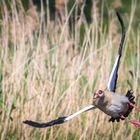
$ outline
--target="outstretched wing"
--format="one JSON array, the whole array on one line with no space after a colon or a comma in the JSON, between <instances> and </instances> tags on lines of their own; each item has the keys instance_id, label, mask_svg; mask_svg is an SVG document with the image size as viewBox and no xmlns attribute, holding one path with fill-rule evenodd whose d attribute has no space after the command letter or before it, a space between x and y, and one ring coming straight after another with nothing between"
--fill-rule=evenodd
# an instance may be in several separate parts
<instances>
[{"instance_id":1,"label":"outstretched wing","mask_svg":"<svg viewBox=\"0 0 140 140\"><path fill-rule=\"evenodd\" d=\"M72 119L73 118L82 113L90 110L95 108L95 106L93 105L89 105L91 106L88 106L73 114L69 116L65 117L59 117L58 119L50 121L51 122L43 123L35 122L30 120L26 120L22 122L26 124L27 124L33 127L35 127L42 128L51 126L64 123L65 122Z\"/></svg>"},{"instance_id":2,"label":"outstretched wing","mask_svg":"<svg viewBox=\"0 0 140 140\"><path fill-rule=\"evenodd\" d=\"M108 86L108 90L114 92L115 92L116 86L118 75L118 71L120 60L122 53L123 46L125 37L125 29L123 21L121 17L117 11L116 14L121 25L122 31L122 35L118 50L118 54L115 61L112 71L109 78Z\"/></svg>"}]
</instances>

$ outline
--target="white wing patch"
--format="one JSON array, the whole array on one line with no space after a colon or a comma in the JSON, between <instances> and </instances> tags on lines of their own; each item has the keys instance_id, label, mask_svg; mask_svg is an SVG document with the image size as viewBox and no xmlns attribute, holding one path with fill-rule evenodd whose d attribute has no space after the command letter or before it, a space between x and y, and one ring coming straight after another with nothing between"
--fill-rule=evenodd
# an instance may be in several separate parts
<instances>
[{"instance_id":1,"label":"white wing patch","mask_svg":"<svg viewBox=\"0 0 140 140\"><path fill-rule=\"evenodd\" d=\"M109 81L107 86L109 91L114 91L114 90L116 86L116 82L118 74L117 75L118 71L119 64L120 58L120 56L118 55L115 61L111 74L110 73Z\"/></svg>"},{"instance_id":2,"label":"white wing patch","mask_svg":"<svg viewBox=\"0 0 140 140\"><path fill-rule=\"evenodd\" d=\"M63 121L67 121L73 118L82 113L90 110L96 108L94 105L90 105L86 107L75 113L71 115L64 119L66 120Z\"/></svg>"}]
</instances>

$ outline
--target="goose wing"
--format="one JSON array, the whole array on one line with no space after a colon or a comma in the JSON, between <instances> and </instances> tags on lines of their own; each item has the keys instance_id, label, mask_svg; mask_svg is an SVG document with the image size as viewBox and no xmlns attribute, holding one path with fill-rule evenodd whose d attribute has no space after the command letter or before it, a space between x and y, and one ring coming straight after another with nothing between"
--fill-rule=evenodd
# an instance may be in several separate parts
<instances>
[{"instance_id":1,"label":"goose wing","mask_svg":"<svg viewBox=\"0 0 140 140\"><path fill-rule=\"evenodd\" d=\"M125 37L125 29L123 21L119 13L117 11L116 14L120 23L122 30L122 34L118 50L118 54L115 61L112 71L109 78L108 86L108 90L114 92L115 92L116 86L118 75L118 71L120 60L122 55L122 51Z\"/></svg>"},{"instance_id":2,"label":"goose wing","mask_svg":"<svg viewBox=\"0 0 140 140\"><path fill-rule=\"evenodd\" d=\"M61 124L72 119L73 118L82 113L90 110L96 108L94 105L90 105L86 107L77 112L76 112L73 114L66 117L59 117L58 119L50 121L51 122L41 123L29 120L22 121L24 122L22 123L29 125L33 127L42 128L51 126Z\"/></svg>"}]
</instances>

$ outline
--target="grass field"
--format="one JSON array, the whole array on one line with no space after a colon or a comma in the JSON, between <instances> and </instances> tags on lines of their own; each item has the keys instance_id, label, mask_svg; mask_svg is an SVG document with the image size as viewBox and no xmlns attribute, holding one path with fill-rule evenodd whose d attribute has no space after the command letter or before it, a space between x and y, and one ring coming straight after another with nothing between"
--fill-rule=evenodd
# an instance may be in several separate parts
<instances>
[{"instance_id":1,"label":"grass field","mask_svg":"<svg viewBox=\"0 0 140 140\"><path fill-rule=\"evenodd\" d=\"M0 37L0 139L3 140L36 140L40 139L45 140L99 140L97 139L106 140L122 140L127 139L140 140L140 135L139 130L126 121L122 121L119 123L108 123L109 117L99 110L89 111L64 124L48 128L40 129L30 127L22 123L24 120L29 119L42 122L46 122L61 116L71 114L92 103L92 95L95 90L100 89L104 89L107 85L108 80L117 51L121 35L121 28L114 11L108 11L109 15L107 25L105 24L101 11L99 18L89 25L85 23L81 25L78 23L75 24L75 34L69 31L68 16L66 22L62 24L58 21L54 22L49 20L45 21L43 7L39 13L34 7L25 12L20 2L16 3L11 3L10 10L3 1L1 4ZM119 70L119 76L117 86L117 92L126 93L128 89L132 89L136 98L136 104L140 106L140 23L137 27L132 26L135 19L136 2L135 4L134 2L128 14L122 15L126 28L126 36L121 63ZM135 109L128 118L140 120L140 114Z\"/></svg>"}]
</instances>

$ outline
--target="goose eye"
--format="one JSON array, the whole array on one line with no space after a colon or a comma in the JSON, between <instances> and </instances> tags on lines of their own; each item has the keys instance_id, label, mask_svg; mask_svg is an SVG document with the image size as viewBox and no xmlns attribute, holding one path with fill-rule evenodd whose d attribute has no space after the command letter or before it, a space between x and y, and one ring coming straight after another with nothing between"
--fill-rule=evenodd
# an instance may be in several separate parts
<instances>
[{"instance_id":1,"label":"goose eye","mask_svg":"<svg viewBox=\"0 0 140 140\"><path fill-rule=\"evenodd\" d=\"M97 93L102 94L102 90L98 90L100 91Z\"/></svg>"},{"instance_id":2,"label":"goose eye","mask_svg":"<svg viewBox=\"0 0 140 140\"><path fill-rule=\"evenodd\" d=\"M98 96L101 97L104 95L103 91L101 90L98 91Z\"/></svg>"}]
</instances>

